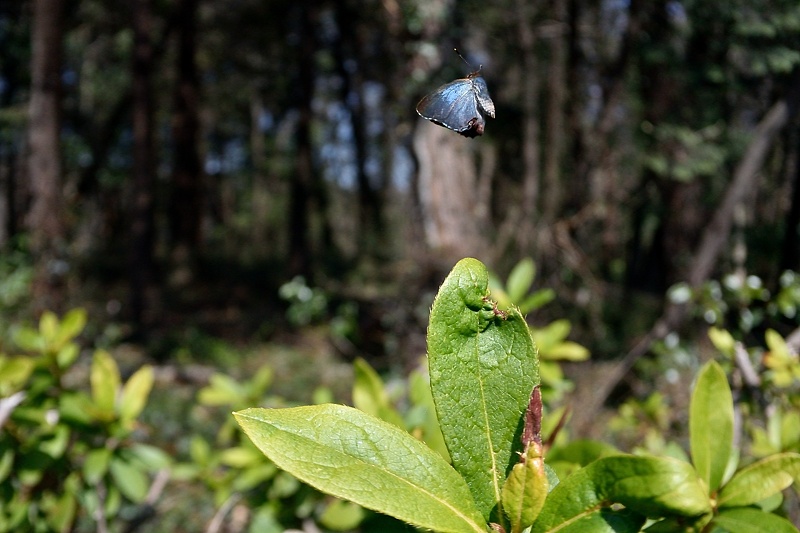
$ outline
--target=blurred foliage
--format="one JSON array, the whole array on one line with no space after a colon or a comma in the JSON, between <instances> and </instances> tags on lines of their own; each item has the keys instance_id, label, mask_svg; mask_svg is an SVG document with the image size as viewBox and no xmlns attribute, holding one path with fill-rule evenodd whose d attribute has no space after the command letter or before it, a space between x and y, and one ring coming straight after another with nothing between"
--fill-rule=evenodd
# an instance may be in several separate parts
<instances>
[{"instance_id":1,"label":"blurred foliage","mask_svg":"<svg viewBox=\"0 0 800 533\"><path fill-rule=\"evenodd\" d=\"M24 354L0 354L0 390L4 399L0 444L2 468L0 474L0 530L69 531L79 522L91 521L106 524L116 522L125 507L135 508L145 503L153 474L170 466L171 458L162 450L136 441L140 429L138 421L153 385L153 369L145 364L123 383L118 366L108 352L99 350L94 353L88 372L88 387L70 385L80 352L76 339L86 324L86 313L79 309L68 313L61 319L49 312L42 314L38 328L21 327L15 331L14 342Z\"/></svg>"}]
</instances>

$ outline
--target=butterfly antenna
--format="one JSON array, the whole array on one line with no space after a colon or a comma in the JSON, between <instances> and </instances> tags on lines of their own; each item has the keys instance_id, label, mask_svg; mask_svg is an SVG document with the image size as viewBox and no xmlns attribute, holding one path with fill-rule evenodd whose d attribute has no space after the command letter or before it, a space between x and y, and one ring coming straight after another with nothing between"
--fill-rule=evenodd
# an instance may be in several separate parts
<instances>
[{"instance_id":1,"label":"butterfly antenna","mask_svg":"<svg viewBox=\"0 0 800 533\"><path fill-rule=\"evenodd\" d=\"M469 69L474 69L470 63L461 55L457 48L453 48L454 52L471 68ZM482 69L482 65L479 65L479 68L476 70L479 71Z\"/></svg>"}]
</instances>

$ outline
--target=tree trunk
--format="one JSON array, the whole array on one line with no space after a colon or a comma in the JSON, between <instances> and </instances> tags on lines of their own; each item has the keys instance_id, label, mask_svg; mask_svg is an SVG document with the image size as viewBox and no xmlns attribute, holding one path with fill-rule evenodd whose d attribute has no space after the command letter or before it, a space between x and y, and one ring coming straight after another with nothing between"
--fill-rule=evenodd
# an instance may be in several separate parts
<instances>
[{"instance_id":1,"label":"tree trunk","mask_svg":"<svg viewBox=\"0 0 800 533\"><path fill-rule=\"evenodd\" d=\"M428 246L442 260L450 264L466 256L486 257L491 251L488 247L488 237L485 230L489 224L480 213L488 213L487 207L488 197L479 195L479 184L474 153L476 140L461 137L449 130L426 121L419 124L414 139L414 148L419 165L418 176L418 192L422 209L423 225Z\"/></svg>"},{"instance_id":2,"label":"tree trunk","mask_svg":"<svg viewBox=\"0 0 800 533\"><path fill-rule=\"evenodd\" d=\"M129 256L130 305L131 319L136 330L140 330L147 310L147 290L152 281L154 236L154 203L155 171L153 141L153 102L151 73L153 69L153 48L151 40L152 23L151 16L151 0L134 0L133 10L134 53L132 71L133 115L132 119L133 131L133 188L131 214L131 235Z\"/></svg>"},{"instance_id":3,"label":"tree trunk","mask_svg":"<svg viewBox=\"0 0 800 533\"><path fill-rule=\"evenodd\" d=\"M299 116L296 133L295 171L291 179L288 226L289 230L289 269L292 274L310 276L312 269L311 263L310 234L311 197L314 180L313 153L311 139L312 102L314 83L314 69L313 60L316 49L316 41L314 35L314 20L316 15L311 6L299 7L303 11L300 15L301 40L298 58L298 75L296 95Z\"/></svg>"},{"instance_id":4,"label":"tree trunk","mask_svg":"<svg viewBox=\"0 0 800 533\"><path fill-rule=\"evenodd\" d=\"M62 186L62 171L60 137L60 115L62 43L62 27L63 5L62 0L33 0L33 13L31 75L32 83L29 107L29 150L28 171L30 176L32 203L27 222L31 237L31 251L36 265L33 286L34 303L37 308L59 311L63 300L63 279L66 272L64 266L65 228Z\"/></svg>"},{"instance_id":5,"label":"tree trunk","mask_svg":"<svg viewBox=\"0 0 800 533\"><path fill-rule=\"evenodd\" d=\"M180 262L188 259L196 250L200 242L202 209L201 205L202 189L202 177L200 159L198 148L199 136L199 93L197 67L195 62L196 44L196 21L198 0L178 0L178 32L177 77L174 98L174 109L172 123L172 131L174 146L170 228L176 253L174 259Z\"/></svg>"},{"instance_id":6,"label":"tree trunk","mask_svg":"<svg viewBox=\"0 0 800 533\"><path fill-rule=\"evenodd\" d=\"M790 186L791 194L790 206L786 216L784 233L781 251L780 272L788 269L795 270L800 269L800 127L795 126L792 134L788 136L794 146L789 149L792 155L791 159L794 165Z\"/></svg>"},{"instance_id":7,"label":"tree trunk","mask_svg":"<svg viewBox=\"0 0 800 533\"><path fill-rule=\"evenodd\" d=\"M553 0L553 14L555 21L555 34L549 38L550 61L547 79L547 103L546 128L543 171L544 195L542 209L543 217L546 223L554 221L561 209L563 179L562 156L565 142L564 129L565 120L564 113L564 103L568 92L566 84L566 64L567 58L566 31L567 13L565 0Z\"/></svg>"},{"instance_id":8,"label":"tree trunk","mask_svg":"<svg viewBox=\"0 0 800 533\"><path fill-rule=\"evenodd\" d=\"M517 29L523 64L522 79L522 103L523 117L522 147L523 165L521 211L522 218L516 233L519 247L524 250L531 246L530 238L535 234L532 230L539 203L541 185L539 116L537 112L539 105L540 85L537 70L538 63L535 50L536 40L533 29L534 12L538 7L522 0L517 0L518 25Z\"/></svg>"}]
</instances>

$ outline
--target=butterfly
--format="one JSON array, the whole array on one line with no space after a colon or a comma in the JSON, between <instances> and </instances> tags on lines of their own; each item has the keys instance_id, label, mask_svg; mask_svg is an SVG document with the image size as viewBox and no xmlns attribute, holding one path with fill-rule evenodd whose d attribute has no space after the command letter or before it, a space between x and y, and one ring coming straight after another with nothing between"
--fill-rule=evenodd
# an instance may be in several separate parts
<instances>
[{"instance_id":1,"label":"butterfly","mask_svg":"<svg viewBox=\"0 0 800 533\"><path fill-rule=\"evenodd\" d=\"M416 107L417 113L424 118L454 131L466 137L474 138L484 133L485 123L485 116L495 118L495 106L489 95L486 83L479 70L471 73L465 78L461 78L441 86L432 93L422 98Z\"/></svg>"}]
</instances>

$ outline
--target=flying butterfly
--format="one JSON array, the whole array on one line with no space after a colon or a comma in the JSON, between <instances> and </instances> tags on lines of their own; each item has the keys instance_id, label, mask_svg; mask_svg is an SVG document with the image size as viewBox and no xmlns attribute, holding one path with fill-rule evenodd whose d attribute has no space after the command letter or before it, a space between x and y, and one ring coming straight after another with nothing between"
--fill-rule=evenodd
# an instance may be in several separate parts
<instances>
[{"instance_id":1,"label":"flying butterfly","mask_svg":"<svg viewBox=\"0 0 800 533\"><path fill-rule=\"evenodd\" d=\"M441 86L432 93L422 98L416 107L417 113L424 118L454 131L466 137L474 138L484 133L485 125L485 116L495 118L495 106L489 95L487 86L480 69L472 72L465 78L461 78Z\"/></svg>"}]
</instances>

